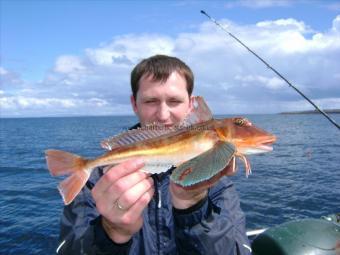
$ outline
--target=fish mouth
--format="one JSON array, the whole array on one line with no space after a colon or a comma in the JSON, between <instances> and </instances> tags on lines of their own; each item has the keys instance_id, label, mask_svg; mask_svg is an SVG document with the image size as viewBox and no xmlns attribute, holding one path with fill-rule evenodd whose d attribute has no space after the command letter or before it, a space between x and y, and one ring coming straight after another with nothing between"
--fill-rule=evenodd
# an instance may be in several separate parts
<instances>
[{"instance_id":1,"label":"fish mouth","mask_svg":"<svg viewBox=\"0 0 340 255\"><path fill-rule=\"evenodd\" d=\"M240 152L246 155L259 154L269 152L273 150L272 146L263 144L252 147L244 148L240 150Z\"/></svg>"},{"instance_id":2,"label":"fish mouth","mask_svg":"<svg viewBox=\"0 0 340 255\"><path fill-rule=\"evenodd\" d=\"M256 148L264 152L268 152L273 150L273 147L271 145L273 144L262 144L256 147Z\"/></svg>"},{"instance_id":3,"label":"fish mouth","mask_svg":"<svg viewBox=\"0 0 340 255\"><path fill-rule=\"evenodd\" d=\"M272 144L276 141L276 137L274 136L272 136L264 140L260 140L262 141L255 147L258 149L264 152L268 152L273 150Z\"/></svg>"},{"instance_id":4,"label":"fish mouth","mask_svg":"<svg viewBox=\"0 0 340 255\"><path fill-rule=\"evenodd\" d=\"M275 136L271 136L271 137L263 139L263 138L257 140L259 141L252 145L251 144L248 148L247 146L244 148L240 151L247 155L253 154L257 154L269 152L273 150L272 144L276 141L276 137Z\"/></svg>"}]
</instances>

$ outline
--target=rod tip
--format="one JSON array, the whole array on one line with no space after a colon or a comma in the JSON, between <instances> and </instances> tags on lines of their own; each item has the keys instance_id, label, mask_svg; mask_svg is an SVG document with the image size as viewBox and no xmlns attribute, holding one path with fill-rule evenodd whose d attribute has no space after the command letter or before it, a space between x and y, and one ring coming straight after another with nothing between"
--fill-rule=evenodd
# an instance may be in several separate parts
<instances>
[{"instance_id":1,"label":"rod tip","mask_svg":"<svg viewBox=\"0 0 340 255\"><path fill-rule=\"evenodd\" d=\"M199 11L203 14L206 14L204 10Z\"/></svg>"}]
</instances>

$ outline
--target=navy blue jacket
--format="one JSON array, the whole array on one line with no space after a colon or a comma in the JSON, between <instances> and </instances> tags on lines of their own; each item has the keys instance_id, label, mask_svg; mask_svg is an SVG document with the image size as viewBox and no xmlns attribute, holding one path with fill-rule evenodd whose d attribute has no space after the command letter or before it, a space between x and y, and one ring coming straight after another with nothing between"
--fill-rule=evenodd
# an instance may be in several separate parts
<instances>
[{"instance_id":1,"label":"navy blue jacket","mask_svg":"<svg viewBox=\"0 0 340 255\"><path fill-rule=\"evenodd\" d=\"M249 243L245 232L245 217L240 208L239 199L233 184L227 177L223 177L215 186L209 189L207 198L190 208L183 210L179 210L172 207L169 189L169 172L154 176L155 184L155 195L143 213L144 223L142 229L134 235L128 243L122 244L116 244L107 236L102 227L100 216L97 211L91 193L91 189L99 178L103 175L103 170L99 168L93 171L89 180L81 192L70 205L65 206L61 220L60 245L58 249L58 254L176 254L250 254Z\"/></svg>"}]
</instances>

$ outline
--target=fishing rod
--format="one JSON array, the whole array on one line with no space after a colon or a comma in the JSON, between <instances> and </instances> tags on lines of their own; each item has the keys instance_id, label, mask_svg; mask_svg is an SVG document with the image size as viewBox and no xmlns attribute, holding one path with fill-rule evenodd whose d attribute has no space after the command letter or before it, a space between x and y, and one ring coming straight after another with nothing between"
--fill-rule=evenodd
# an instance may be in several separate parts
<instances>
[{"instance_id":1,"label":"fishing rod","mask_svg":"<svg viewBox=\"0 0 340 255\"><path fill-rule=\"evenodd\" d=\"M247 46L239 39L227 30L220 24L203 10L201 10L201 13L207 17L214 23L244 47L250 52L254 55L270 69L278 76L282 79L292 88L297 92L311 104L313 105L315 109L325 116L328 120L340 130L340 126L325 112L321 109L310 99L306 96L297 88L293 85L282 75L276 70L272 67L262 58Z\"/></svg>"}]
</instances>

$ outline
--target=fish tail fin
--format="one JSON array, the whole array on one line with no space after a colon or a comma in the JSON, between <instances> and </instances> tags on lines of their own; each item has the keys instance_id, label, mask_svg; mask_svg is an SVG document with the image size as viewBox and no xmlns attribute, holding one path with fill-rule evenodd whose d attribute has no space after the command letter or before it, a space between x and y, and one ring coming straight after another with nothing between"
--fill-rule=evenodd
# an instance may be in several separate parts
<instances>
[{"instance_id":1,"label":"fish tail fin","mask_svg":"<svg viewBox=\"0 0 340 255\"><path fill-rule=\"evenodd\" d=\"M66 205L72 202L73 200L79 193L89 178L90 174L87 168L87 164L88 160L81 157L80 156L63 151L57 150L48 150L45 152L46 156L47 165L50 172L52 176L71 175L61 182L58 187L60 193Z\"/></svg>"},{"instance_id":2,"label":"fish tail fin","mask_svg":"<svg viewBox=\"0 0 340 255\"><path fill-rule=\"evenodd\" d=\"M58 185L58 189L63 199L65 205L67 205L71 203L85 185L90 175L87 171L78 171L68 177L64 180Z\"/></svg>"},{"instance_id":3,"label":"fish tail fin","mask_svg":"<svg viewBox=\"0 0 340 255\"><path fill-rule=\"evenodd\" d=\"M59 150L49 150L45 151L47 166L51 174L51 175L56 176L68 175L79 171L84 169L88 160L85 159L77 155L63 151Z\"/></svg>"}]
</instances>

